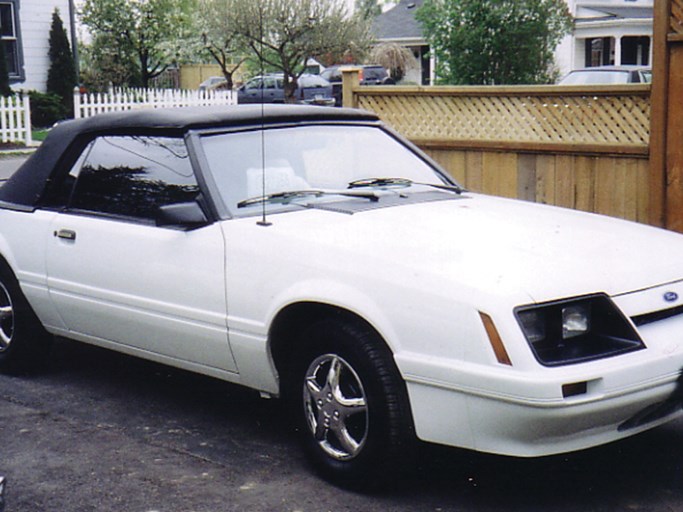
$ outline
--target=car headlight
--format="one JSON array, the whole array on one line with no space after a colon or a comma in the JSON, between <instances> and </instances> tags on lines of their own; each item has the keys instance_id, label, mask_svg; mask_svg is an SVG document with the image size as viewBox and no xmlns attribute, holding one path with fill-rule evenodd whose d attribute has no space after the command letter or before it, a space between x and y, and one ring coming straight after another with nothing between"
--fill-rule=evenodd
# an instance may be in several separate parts
<instances>
[{"instance_id":1,"label":"car headlight","mask_svg":"<svg viewBox=\"0 0 683 512\"><path fill-rule=\"evenodd\" d=\"M516 308L515 313L521 328L538 361L545 366L555 366L573 364L595 359L608 357L643 348L644 344L633 326L605 294L594 295L549 303Z\"/></svg>"}]
</instances>

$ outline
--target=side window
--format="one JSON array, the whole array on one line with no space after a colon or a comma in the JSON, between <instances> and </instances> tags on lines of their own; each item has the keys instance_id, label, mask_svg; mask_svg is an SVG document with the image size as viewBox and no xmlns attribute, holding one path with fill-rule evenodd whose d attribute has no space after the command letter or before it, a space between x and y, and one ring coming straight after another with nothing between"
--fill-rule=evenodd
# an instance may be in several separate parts
<instances>
[{"instance_id":1,"label":"side window","mask_svg":"<svg viewBox=\"0 0 683 512\"><path fill-rule=\"evenodd\" d=\"M266 78L264 78L264 89L276 89L276 80L270 77Z\"/></svg>"},{"instance_id":2,"label":"side window","mask_svg":"<svg viewBox=\"0 0 683 512\"><path fill-rule=\"evenodd\" d=\"M0 1L0 38L5 54L8 74L11 82L20 81L24 79L24 72L22 64L22 57L21 40L19 36L18 12L18 0L7 0L5 1Z\"/></svg>"},{"instance_id":3,"label":"side window","mask_svg":"<svg viewBox=\"0 0 683 512\"><path fill-rule=\"evenodd\" d=\"M67 182L76 179L68 208L113 215L144 219L154 219L160 206L195 200L200 192L192 170L184 140L179 138L135 136L104 136L96 139L84 152L72 169Z\"/></svg>"},{"instance_id":4,"label":"side window","mask_svg":"<svg viewBox=\"0 0 683 512\"><path fill-rule=\"evenodd\" d=\"M50 208L54 208L62 210L68 206L72 192L78 173L94 144L94 140L85 146L76 161L72 166L70 172L61 179L52 179L48 181L46 192L41 201L43 206Z\"/></svg>"},{"instance_id":5,"label":"side window","mask_svg":"<svg viewBox=\"0 0 683 512\"><path fill-rule=\"evenodd\" d=\"M256 78L251 80L246 83L245 88L247 90L256 90L261 88L262 86L262 82L260 78Z\"/></svg>"}]
</instances>

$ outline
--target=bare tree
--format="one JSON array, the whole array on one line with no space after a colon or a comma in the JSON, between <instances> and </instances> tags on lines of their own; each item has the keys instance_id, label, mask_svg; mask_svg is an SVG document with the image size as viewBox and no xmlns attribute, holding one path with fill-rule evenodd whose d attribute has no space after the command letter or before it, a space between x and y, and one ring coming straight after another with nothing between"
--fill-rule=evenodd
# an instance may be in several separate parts
<instances>
[{"instance_id":1,"label":"bare tree","mask_svg":"<svg viewBox=\"0 0 683 512\"><path fill-rule=\"evenodd\" d=\"M367 48L371 40L369 22L359 16L349 16L344 0L234 0L234 17L233 21L251 49L261 62L284 73L285 101L293 102L298 79L304 71L306 62L309 58L331 55L340 55L350 50L356 53Z\"/></svg>"},{"instance_id":2,"label":"bare tree","mask_svg":"<svg viewBox=\"0 0 683 512\"><path fill-rule=\"evenodd\" d=\"M397 82L403 78L408 71L419 68L418 62L411 51L407 48L396 43L391 42L379 44L372 49L367 60L371 63L381 65L388 70L393 80Z\"/></svg>"},{"instance_id":3,"label":"bare tree","mask_svg":"<svg viewBox=\"0 0 683 512\"><path fill-rule=\"evenodd\" d=\"M234 84L233 75L246 59L245 52L246 44L237 24L237 18L234 13L237 6L235 0L199 0L197 12L197 22L202 39L202 47L220 67L229 89L233 89Z\"/></svg>"}]
</instances>

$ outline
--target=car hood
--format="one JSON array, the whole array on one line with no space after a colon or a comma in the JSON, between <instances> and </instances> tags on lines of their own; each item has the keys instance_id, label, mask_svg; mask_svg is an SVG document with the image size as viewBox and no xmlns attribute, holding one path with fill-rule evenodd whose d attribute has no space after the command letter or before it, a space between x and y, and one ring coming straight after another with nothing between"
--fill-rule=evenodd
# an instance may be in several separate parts
<instances>
[{"instance_id":1,"label":"car hood","mask_svg":"<svg viewBox=\"0 0 683 512\"><path fill-rule=\"evenodd\" d=\"M288 240L297 247L314 248L303 253L296 249L297 258L318 257L337 268L351 264L363 266L357 272L414 280L423 277L426 285L453 287L514 296L516 300L539 302L592 293L604 292L612 296L682 279L683 237L671 232L613 218L531 203L467 193L455 199L368 210L350 215L313 209L272 216L274 231L282 235L283 248Z\"/></svg>"}]
</instances>

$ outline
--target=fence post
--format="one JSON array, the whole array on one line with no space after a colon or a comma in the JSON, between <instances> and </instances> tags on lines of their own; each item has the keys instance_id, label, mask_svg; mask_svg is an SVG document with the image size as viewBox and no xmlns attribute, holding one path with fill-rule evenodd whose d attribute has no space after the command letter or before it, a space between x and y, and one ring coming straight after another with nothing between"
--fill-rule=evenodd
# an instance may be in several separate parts
<instances>
[{"instance_id":1,"label":"fence post","mask_svg":"<svg viewBox=\"0 0 683 512\"><path fill-rule=\"evenodd\" d=\"M30 100L30 96L26 93L23 98L23 120L25 131L25 145L28 146L32 145L32 124L31 119Z\"/></svg>"},{"instance_id":2,"label":"fence post","mask_svg":"<svg viewBox=\"0 0 683 512\"><path fill-rule=\"evenodd\" d=\"M342 75L342 103L343 107L353 108L357 108L357 100L354 93L354 89L358 87L360 83L360 68L354 67L341 67Z\"/></svg>"},{"instance_id":3,"label":"fence post","mask_svg":"<svg viewBox=\"0 0 683 512\"><path fill-rule=\"evenodd\" d=\"M683 107L680 101L683 91L683 13L678 0L661 0L654 3L653 78L651 99L650 160L650 206L654 223L674 231L683 232L683 147L680 142L683 135Z\"/></svg>"},{"instance_id":4,"label":"fence post","mask_svg":"<svg viewBox=\"0 0 683 512\"><path fill-rule=\"evenodd\" d=\"M81 99L80 88L77 86L75 86L73 92L74 117L76 119L81 118Z\"/></svg>"},{"instance_id":5,"label":"fence post","mask_svg":"<svg viewBox=\"0 0 683 512\"><path fill-rule=\"evenodd\" d=\"M7 117L9 109L9 99L4 97L0 96L0 142L8 142L7 129Z\"/></svg>"}]
</instances>

